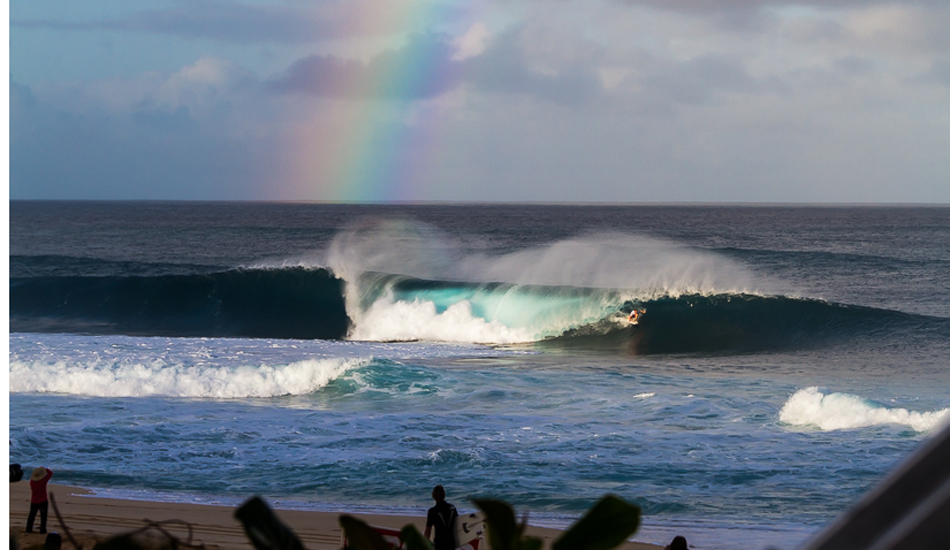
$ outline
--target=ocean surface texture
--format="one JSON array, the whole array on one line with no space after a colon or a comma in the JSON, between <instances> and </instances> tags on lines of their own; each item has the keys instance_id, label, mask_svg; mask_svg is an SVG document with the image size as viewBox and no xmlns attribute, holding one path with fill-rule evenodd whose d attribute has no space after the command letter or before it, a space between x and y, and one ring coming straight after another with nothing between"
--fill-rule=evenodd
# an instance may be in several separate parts
<instances>
[{"instance_id":1,"label":"ocean surface texture","mask_svg":"<svg viewBox=\"0 0 950 550\"><path fill-rule=\"evenodd\" d=\"M677 533L700 549L793 548L845 510L950 417L950 208L894 207L552 206L539 205L361 206L308 204L13 202L10 232L10 455L13 462L52 467L59 482L95 488L103 495L194 502L238 503L257 493L283 508L423 513L432 486L441 482L460 509L471 509L470 497L503 497L541 525L565 526L609 491L640 505L645 515L637 540L666 544Z\"/></svg>"}]
</instances>

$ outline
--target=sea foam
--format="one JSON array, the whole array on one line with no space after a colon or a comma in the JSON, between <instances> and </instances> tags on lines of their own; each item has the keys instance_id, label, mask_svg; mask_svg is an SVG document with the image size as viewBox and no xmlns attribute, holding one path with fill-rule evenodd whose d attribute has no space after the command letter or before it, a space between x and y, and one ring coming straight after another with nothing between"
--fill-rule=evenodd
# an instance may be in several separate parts
<instances>
[{"instance_id":1,"label":"sea foam","mask_svg":"<svg viewBox=\"0 0 950 550\"><path fill-rule=\"evenodd\" d=\"M882 425L898 425L907 426L918 432L927 432L939 427L950 420L950 408L927 412L916 412L901 408L889 408L858 396L844 393L823 393L818 387L809 387L798 391L789 398L780 410L779 417L780 421L794 427L816 427L823 431L863 428Z\"/></svg>"},{"instance_id":2,"label":"sea foam","mask_svg":"<svg viewBox=\"0 0 950 550\"><path fill-rule=\"evenodd\" d=\"M510 328L497 321L487 321L474 315L470 303L466 301L457 302L440 313L432 301L416 300L412 302L396 301L390 296L374 302L361 316L360 321L350 335L350 339L373 341L405 341L418 340L452 342L468 342L502 344L528 342L535 338L529 331Z\"/></svg>"},{"instance_id":3,"label":"sea foam","mask_svg":"<svg viewBox=\"0 0 950 550\"><path fill-rule=\"evenodd\" d=\"M257 398L308 394L323 388L331 381L364 362L358 359L307 359L282 365L234 366L173 364L157 358L151 361L102 360L98 361L34 361L12 360L10 366L10 392L58 393L102 397L144 397L148 396L226 398Z\"/></svg>"}]
</instances>

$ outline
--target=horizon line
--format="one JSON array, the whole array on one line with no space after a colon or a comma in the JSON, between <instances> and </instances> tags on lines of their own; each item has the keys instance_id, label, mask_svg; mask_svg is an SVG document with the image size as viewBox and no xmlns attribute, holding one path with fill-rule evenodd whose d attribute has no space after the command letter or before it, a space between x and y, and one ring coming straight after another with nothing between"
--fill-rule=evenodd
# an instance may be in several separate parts
<instances>
[{"instance_id":1,"label":"horizon line","mask_svg":"<svg viewBox=\"0 0 950 550\"><path fill-rule=\"evenodd\" d=\"M21 202L94 203L197 203L220 204L267 204L349 206L596 206L600 207L615 206L755 206L772 207L776 206L791 207L950 207L950 202L909 202L809 201L623 201L553 201L531 200L516 201L502 200L497 201L477 200L408 200L386 201L349 201L290 199L115 199L108 198L84 199L38 198L9 198L9 203Z\"/></svg>"}]
</instances>

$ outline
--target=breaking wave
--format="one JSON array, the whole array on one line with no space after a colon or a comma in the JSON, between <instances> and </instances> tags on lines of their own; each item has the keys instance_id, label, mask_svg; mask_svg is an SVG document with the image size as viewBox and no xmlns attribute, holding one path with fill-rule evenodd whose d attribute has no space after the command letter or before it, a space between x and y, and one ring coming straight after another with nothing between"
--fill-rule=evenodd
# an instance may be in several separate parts
<instances>
[{"instance_id":1,"label":"breaking wave","mask_svg":"<svg viewBox=\"0 0 950 550\"><path fill-rule=\"evenodd\" d=\"M870 400L854 395L843 393L825 393L816 387L810 387L798 391L789 398L780 410L779 417L780 421L794 427L816 428L823 431L854 429L885 425L895 425L906 426L917 432L927 432L940 427L950 420L950 408L926 412L916 412L901 408L890 408Z\"/></svg>"},{"instance_id":2,"label":"breaking wave","mask_svg":"<svg viewBox=\"0 0 950 550\"><path fill-rule=\"evenodd\" d=\"M148 266L111 266L107 276L86 269L82 274L25 276L29 270L18 266L10 283L11 331L174 336L427 341L620 348L637 353L675 353L783 349L819 345L834 339L879 336L893 330L936 328L943 337L950 331L945 320L793 296L762 281L746 267L717 254L643 236L620 234L587 235L509 253L492 255L477 252L478 245L461 245L432 227L403 221L379 220L362 222L336 236L320 263L305 261L193 273L172 272L166 267L151 276ZM636 325L626 321L632 310L646 311ZM33 265L24 257L13 257L13 264Z\"/></svg>"},{"instance_id":3,"label":"breaking wave","mask_svg":"<svg viewBox=\"0 0 950 550\"><path fill-rule=\"evenodd\" d=\"M59 393L100 397L143 397L147 396L221 398L260 398L310 394L320 389L349 370L364 362L357 359L309 359L276 366L260 365L233 366L169 363L161 359L143 362L116 359L99 361L71 360L47 361L32 361L12 360L10 366L10 392L25 392Z\"/></svg>"}]
</instances>

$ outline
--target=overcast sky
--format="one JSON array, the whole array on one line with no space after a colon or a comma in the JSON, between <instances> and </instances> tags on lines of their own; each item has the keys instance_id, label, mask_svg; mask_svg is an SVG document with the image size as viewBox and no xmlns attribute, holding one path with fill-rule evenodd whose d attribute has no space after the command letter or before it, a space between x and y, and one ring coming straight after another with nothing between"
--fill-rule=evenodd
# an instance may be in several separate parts
<instances>
[{"instance_id":1,"label":"overcast sky","mask_svg":"<svg viewBox=\"0 0 950 550\"><path fill-rule=\"evenodd\" d=\"M247 2L228 0L12 0L10 7L10 193L12 198L113 199L560 201L689 202L895 202L950 203L950 3L945 0L804 0L794 3L777 0L467 0L334 0Z\"/></svg>"}]
</instances>

